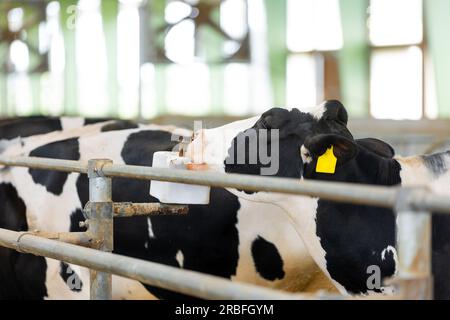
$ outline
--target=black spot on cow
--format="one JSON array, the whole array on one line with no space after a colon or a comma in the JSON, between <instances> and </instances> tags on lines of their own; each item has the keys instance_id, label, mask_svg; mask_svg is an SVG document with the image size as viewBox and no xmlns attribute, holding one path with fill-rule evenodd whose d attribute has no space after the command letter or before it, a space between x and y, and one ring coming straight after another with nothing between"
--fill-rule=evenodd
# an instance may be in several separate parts
<instances>
[{"instance_id":1,"label":"black spot on cow","mask_svg":"<svg viewBox=\"0 0 450 320\"><path fill-rule=\"evenodd\" d=\"M450 216L443 214L435 213L432 217L432 269L433 279L434 299L445 300L450 299L450 231Z\"/></svg>"},{"instance_id":2,"label":"black spot on cow","mask_svg":"<svg viewBox=\"0 0 450 320\"><path fill-rule=\"evenodd\" d=\"M0 246L0 300L16 300L20 299L31 300L40 300L47 296L47 291L45 286L46 272L46 263L44 258L29 254L25 254L9 249ZM10 184L0 183L0 228L16 231L27 231L28 227L26 217L26 207L23 201L19 196L14 186Z\"/></svg>"},{"instance_id":3,"label":"black spot on cow","mask_svg":"<svg viewBox=\"0 0 450 320\"><path fill-rule=\"evenodd\" d=\"M62 130L61 122L59 118L51 118L43 117L37 116L39 117L28 117L11 119L5 120L0 123L0 139L5 139L10 140L19 137L28 137L34 135L43 134L55 131L59 131Z\"/></svg>"},{"instance_id":4,"label":"black spot on cow","mask_svg":"<svg viewBox=\"0 0 450 320\"><path fill-rule=\"evenodd\" d=\"M433 154L431 155L423 155L422 158L425 165L430 172L436 177L438 177L446 173L448 170L446 163L446 157L450 157L450 150L449 152Z\"/></svg>"},{"instance_id":5,"label":"black spot on cow","mask_svg":"<svg viewBox=\"0 0 450 320\"><path fill-rule=\"evenodd\" d=\"M59 141L44 145L35 149L30 152L29 156L35 157L51 158L69 160L79 160L80 158L78 138L70 139ZM35 183L42 185L50 192L56 195L60 195L69 174L70 173L54 171L48 171L36 169L29 169L29 172Z\"/></svg>"},{"instance_id":6,"label":"black spot on cow","mask_svg":"<svg viewBox=\"0 0 450 320\"><path fill-rule=\"evenodd\" d=\"M172 141L171 138L172 134L170 132L155 130L145 130L130 134L125 143L120 154L126 165L148 166L152 166L153 154L158 151L172 151L178 143L177 141ZM150 200L149 189L150 191L150 182L143 180L134 180L119 178L115 178L113 181L113 199L116 201L127 201L138 202L144 199ZM157 201L154 197L153 201ZM123 192L125 190L128 192Z\"/></svg>"},{"instance_id":7,"label":"black spot on cow","mask_svg":"<svg viewBox=\"0 0 450 320\"><path fill-rule=\"evenodd\" d=\"M101 132L117 131L120 130L133 129L138 128L138 125L135 123L131 121L119 120L121 121L116 121L112 123L109 123L105 125L101 128Z\"/></svg>"},{"instance_id":8,"label":"black spot on cow","mask_svg":"<svg viewBox=\"0 0 450 320\"><path fill-rule=\"evenodd\" d=\"M87 231L87 228L83 227L80 227L79 224L80 222L85 220L84 215L81 209L77 209L71 214L70 218L71 222L70 227L70 232L83 232ZM86 176L84 175L80 175L80 177L82 176ZM80 187L84 187L86 186L81 186L80 184ZM77 183L78 185L78 181L77 179Z\"/></svg>"},{"instance_id":9,"label":"black spot on cow","mask_svg":"<svg viewBox=\"0 0 450 320\"><path fill-rule=\"evenodd\" d=\"M83 287L83 283L80 276L66 263L64 262L60 262L60 275L63 280L72 292L81 292Z\"/></svg>"},{"instance_id":10,"label":"black spot on cow","mask_svg":"<svg viewBox=\"0 0 450 320\"><path fill-rule=\"evenodd\" d=\"M108 118L85 118L84 121L84 125L88 125L109 121L114 119Z\"/></svg>"},{"instance_id":11,"label":"black spot on cow","mask_svg":"<svg viewBox=\"0 0 450 320\"><path fill-rule=\"evenodd\" d=\"M258 236L252 243L251 250L256 269L259 274L265 279L272 281L277 280L281 280L285 275L283 268L283 261L275 245L262 237Z\"/></svg>"},{"instance_id":12,"label":"black spot on cow","mask_svg":"<svg viewBox=\"0 0 450 320\"><path fill-rule=\"evenodd\" d=\"M86 175L81 174L78 178L76 184L77 192L83 209L89 200L89 181L87 175ZM72 216L77 217L80 219L82 218L82 215L76 214L72 213ZM75 220L71 222L77 222L78 225L78 221ZM116 180L114 178L112 181Z\"/></svg>"},{"instance_id":13,"label":"black spot on cow","mask_svg":"<svg viewBox=\"0 0 450 320\"><path fill-rule=\"evenodd\" d=\"M161 151L172 151L177 144L179 143L178 140L172 141L172 135L170 132L157 130L145 130L130 134L123 147L121 155L126 164L146 166L151 166L154 152Z\"/></svg>"}]
</instances>

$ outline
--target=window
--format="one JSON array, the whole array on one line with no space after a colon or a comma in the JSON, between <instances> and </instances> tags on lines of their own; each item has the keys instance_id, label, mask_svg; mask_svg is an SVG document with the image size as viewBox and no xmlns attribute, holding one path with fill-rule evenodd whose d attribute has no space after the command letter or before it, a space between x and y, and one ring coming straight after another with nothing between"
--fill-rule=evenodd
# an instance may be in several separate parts
<instances>
[{"instance_id":1,"label":"window","mask_svg":"<svg viewBox=\"0 0 450 320\"><path fill-rule=\"evenodd\" d=\"M76 20L76 27L75 31L76 37L76 51L78 102L78 112L87 116L103 116L109 113L108 103L107 86L107 60L105 40L103 30L102 18L100 10L100 0L80 0L78 4L78 16Z\"/></svg>"},{"instance_id":2,"label":"window","mask_svg":"<svg viewBox=\"0 0 450 320\"><path fill-rule=\"evenodd\" d=\"M403 45L418 44L422 42L423 36L422 13L422 0L371 0L370 5L370 18L369 22L370 32L370 40L372 44L376 46Z\"/></svg>"},{"instance_id":3,"label":"window","mask_svg":"<svg viewBox=\"0 0 450 320\"><path fill-rule=\"evenodd\" d=\"M42 75L41 84L41 112L48 113L54 115L63 114L64 104L64 41L60 23L60 4L56 1L51 1L46 8L47 20L44 31L49 39L46 45L49 49L49 73Z\"/></svg>"},{"instance_id":4,"label":"window","mask_svg":"<svg viewBox=\"0 0 450 320\"><path fill-rule=\"evenodd\" d=\"M287 43L289 54L287 63L286 98L288 106L301 106L306 107L315 105L326 98L339 98L339 87L333 83L338 76L329 71L337 72L337 61L334 52L342 48L343 42L342 31L340 19L339 0L287 0Z\"/></svg>"},{"instance_id":5,"label":"window","mask_svg":"<svg viewBox=\"0 0 450 320\"><path fill-rule=\"evenodd\" d=\"M139 114L139 102L140 58L140 37L139 14L139 1L135 0L122 1L119 4L119 10L117 18L117 63L118 99L118 116L124 118L136 118ZM148 70L151 75L152 69L142 69L146 71ZM145 77L141 77L141 81L147 81Z\"/></svg>"},{"instance_id":6,"label":"window","mask_svg":"<svg viewBox=\"0 0 450 320\"><path fill-rule=\"evenodd\" d=\"M422 51L417 45L405 48L377 50L372 53L371 66L371 113L375 118L402 119L420 119L422 115Z\"/></svg>"},{"instance_id":7,"label":"window","mask_svg":"<svg viewBox=\"0 0 450 320\"><path fill-rule=\"evenodd\" d=\"M210 113L234 115L243 115L264 110L271 104L269 69L267 55L266 22L264 0L226 0L218 2L191 0L187 1L167 0L163 9L154 7L148 2L152 19L148 28L140 30L142 39L149 39L149 47L144 49L144 64L141 68L141 94L143 115L155 115L159 112L168 112L174 114L197 115ZM153 84L158 88L155 92L152 88Z\"/></svg>"},{"instance_id":8,"label":"window","mask_svg":"<svg viewBox=\"0 0 450 320\"><path fill-rule=\"evenodd\" d=\"M298 52L323 51L333 50L337 50L341 48L343 44L339 7L339 0L288 0L287 15L288 26L287 27L287 43L289 51Z\"/></svg>"},{"instance_id":9,"label":"window","mask_svg":"<svg viewBox=\"0 0 450 320\"><path fill-rule=\"evenodd\" d=\"M51 28L51 12L46 10L51 7L52 3L38 2L33 4L27 3L2 3L0 8L3 22L0 26L0 33L2 37L1 48L3 60L0 64L0 72L5 74L5 84L2 80L1 88L2 112L9 115L27 115L40 112L42 97L40 93L41 87L41 75L49 75L49 62L50 46L55 36Z\"/></svg>"},{"instance_id":10,"label":"window","mask_svg":"<svg viewBox=\"0 0 450 320\"><path fill-rule=\"evenodd\" d=\"M371 46L371 113L377 119L407 119L416 120L426 116L435 117L437 108L433 92L434 88L431 64L426 55L426 48L423 42L423 15L422 0L371 0L370 4L369 31Z\"/></svg>"}]
</instances>

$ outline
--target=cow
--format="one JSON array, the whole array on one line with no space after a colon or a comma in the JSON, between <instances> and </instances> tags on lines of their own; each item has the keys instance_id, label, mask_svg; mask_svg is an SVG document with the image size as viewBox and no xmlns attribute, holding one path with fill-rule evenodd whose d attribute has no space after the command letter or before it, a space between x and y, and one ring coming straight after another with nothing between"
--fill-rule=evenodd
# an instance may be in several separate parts
<instances>
[{"instance_id":1,"label":"cow","mask_svg":"<svg viewBox=\"0 0 450 320\"><path fill-rule=\"evenodd\" d=\"M24 138L36 135L59 131L69 130L71 129L80 128L86 125L93 124L99 122L105 122L112 119L92 119L80 117L70 117L66 116L60 117L32 116L28 117L9 118L0 120L0 141L6 141L18 138ZM122 122L126 123L128 122L124 121Z\"/></svg>"},{"instance_id":2,"label":"cow","mask_svg":"<svg viewBox=\"0 0 450 320\"><path fill-rule=\"evenodd\" d=\"M244 281L289 291L312 290L319 288L333 289L308 253L289 219L276 204L248 201L223 188L212 188L210 205L189 205L189 214L185 216L117 218L114 222L114 252L120 254L214 275L238 281ZM86 230L78 224L84 220L82 209L88 200L88 182L86 176L75 173L51 172L27 168L5 167L0 173L0 227L18 231L36 230L61 232L68 231L76 232ZM4 156L33 156L85 161L94 158L109 158L119 164L151 166L153 153L157 151L171 151L179 144L179 136L186 137L192 135L190 131L175 128L150 125L141 125L135 128L123 129L116 125L97 123L80 128L27 137L15 144L11 144L2 152ZM0 249L0 298L19 299L88 299L89 274L87 269L46 258L19 253L8 249ZM347 115L342 105L330 102L304 111L293 109L286 114L284 109L275 108L271 111L272 117L261 116L263 123L282 119L286 127L297 132L288 135L294 142L301 141L309 134L335 132L350 135L346 127ZM136 299L153 298L172 299L189 297L119 277L113 277L113 295L115 299ZM114 201L157 202L149 193L150 182L119 178L114 178L112 191ZM253 125L259 117L232 124L235 128ZM293 164L283 162L279 164L287 174ZM281 145L282 154L287 150L285 145Z\"/></svg>"},{"instance_id":3,"label":"cow","mask_svg":"<svg viewBox=\"0 0 450 320\"><path fill-rule=\"evenodd\" d=\"M307 133L298 135L299 128L289 126L289 119L294 111L282 110L270 110L251 126L230 124L220 128L199 130L195 135L195 140L187 147L187 154L195 162L204 162L212 171L259 175L266 164L259 160L251 162L251 151L244 137L260 134L261 130L279 130L280 167L276 175L300 180L319 180L371 184L385 186L411 186L426 185L448 195L450 180L450 152L404 158L397 156L390 145L380 140L371 138L355 140L350 133L342 128L346 121L345 111L341 111L342 116L332 119L341 127L337 131L335 126L329 127L328 109L333 105L338 110L343 110L343 106L337 101L325 103L326 107L318 122L325 121L326 125L317 125ZM283 209L283 213L289 217L316 263L343 295L376 295L391 294L395 291L390 285L369 286L368 281L373 272L367 267L378 266L382 283L395 276L398 267L396 245L396 219L392 210L368 206L339 203L314 197L285 195L268 192L252 192L227 188L230 192L243 199L257 203L272 203ZM434 278L434 298L439 299L450 299L450 232L450 217L434 214L432 220L433 235L432 243L433 251L432 262ZM318 160L330 150L336 158L335 169L328 171L318 169ZM238 162L236 149L246 153L240 157L246 161ZM220 139L223 135L224 144L218 145L214 142Z\"/></svg>"}]
</instances>

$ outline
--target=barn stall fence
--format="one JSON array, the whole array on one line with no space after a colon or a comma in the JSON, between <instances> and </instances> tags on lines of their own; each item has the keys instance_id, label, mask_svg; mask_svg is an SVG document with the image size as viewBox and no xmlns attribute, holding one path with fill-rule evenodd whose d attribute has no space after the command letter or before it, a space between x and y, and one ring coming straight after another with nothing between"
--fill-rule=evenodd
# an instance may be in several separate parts
<instances>
[{"instance_id":1,"label":"barn stall fence","mask_svg":"<svg viewBox=\"0 0 450 320\"><path fill-rule=\"evenodd\" d=\"M90 268L90 299L112 299L112 281L111 274L122 276L150 285L205 299L349 299L349 297L321 292L314 294L290 293L249 284L232 282L222 278L111 253L113 249L113 217L128 217L138 215L169 214L188 214L188 206L153 203L136 204L112 202L111 189L112 178L125 178L173 182L220 187L226 187L252 191L262 191L319 197L326 200L363 205L369 205L392 209L397 213L397 228L398 274L394 281L397 291L396 295L385 298L394 299L432 299L431 248L431 212L450 214L450 198L433 194L425 188L386 187L346 183L313 181L297 181L293 179L207 172L199 172L126 165L117 165L106 159L96 159L86 162L32 157L19 157L9 158L0 156L0 165L86 174L89 178L89 201L85 209L86 220L80 224L89 228L84 232L60 233L41 231L17 232L0 228L0 245L17 251L55 259Z\"/></svg>"}]
</instances>

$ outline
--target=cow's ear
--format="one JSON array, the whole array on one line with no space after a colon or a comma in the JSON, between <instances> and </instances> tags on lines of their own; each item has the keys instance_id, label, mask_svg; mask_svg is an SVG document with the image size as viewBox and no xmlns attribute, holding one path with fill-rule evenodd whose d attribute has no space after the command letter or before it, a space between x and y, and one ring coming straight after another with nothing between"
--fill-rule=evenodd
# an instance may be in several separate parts
<instances>
[{"instance_id":1,"label":"cow's ear","mask_svg":"<svg viewBox=\"0 0 450 320\"><path fill-rule=\"evenodd\" d=\"M357 144L352 140L342 136L333 134L323 134L309 137L305 141L304 145L307 150L309 150L310 155L314 158L316 158L322 155L329 149L332 147L334 155L340 163L344 163L351 159L356 155L358 148Z\"/></svg>"},{"instance_id":2,"label":"cow's ear","mask_svg":"<svg viewBox=\"0 0 450 320\"><path fill-rule=\"evenodd\" d=\"M260 129L278 129L282 128L284 124L290 120L290 118L289 111L285 109L279 108L273 108L262 114L262 115L255 125L255 128Z\"/></svg>"},{"instance_id":3,"label":"cow's ear","mask_svg":"<svg viewBox=\"0 0 450 320\"><path fill-rule=\"evenodd\" d=\"M395 154L395 152L392 146L385 142L381 140L373 138L365 138L361 139L357 139L356 142L359 145L375 153L375 154L385 158L393 158Z\"/></svg>"},{"instance_id":4,"label":"cow's ear","mask_svg":"<svg viewBox=\"0 0 450 320\"><path fill-rule=\"evenodd\" d=\"M340 101L336 100L328 100L324 102L324 108L325 110L323 116L327 119L334 119L339 121L344 124L347 124L348 120L348 114L346 109L342 103Z\"/></svg>"}]
</instances>

